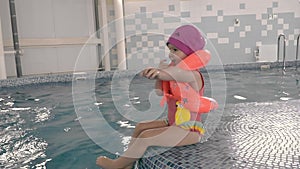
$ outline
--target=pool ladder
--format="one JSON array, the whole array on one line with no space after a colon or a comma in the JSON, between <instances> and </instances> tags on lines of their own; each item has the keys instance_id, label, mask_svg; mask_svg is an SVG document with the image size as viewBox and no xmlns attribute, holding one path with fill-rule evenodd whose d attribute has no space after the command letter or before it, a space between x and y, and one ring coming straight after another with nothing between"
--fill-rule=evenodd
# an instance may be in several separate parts
<instances>
[{"instance_id":1,"label":"pool ladder","mask_svg":"<svg viewBox=\"0 0 300 169\"><path fill-rule=\"evenodd\" d=\"M278 37L277 52L277 62L279 62L280 45L280 41L282 37L284 41L282 42L284 42L283 45L283 65L282 69L285 73L286 66L285 65L286 49L286 38L284 34L280 34Z\"/></svg>"}]
</instances>

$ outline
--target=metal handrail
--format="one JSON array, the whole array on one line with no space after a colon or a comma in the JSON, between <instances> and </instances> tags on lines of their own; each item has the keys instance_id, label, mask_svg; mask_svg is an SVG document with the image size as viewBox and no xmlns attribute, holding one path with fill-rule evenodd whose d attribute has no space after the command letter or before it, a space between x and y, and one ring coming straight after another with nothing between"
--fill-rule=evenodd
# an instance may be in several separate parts
<instances>
[{"instance_id":1,"label":"metal handrail","mask_svg":"<svg viewBox=\"0 0 300 169\"><path fill-rule=\"evenodd\" d=\"M277 49L277 62L279 62L279 58L280 48L279 49L280 45L280 40L282 36L284 40L283 53L283 68L282 68L285 72L285 63L286 49L286 38L284 34L280 34L278 37L278 42L277 46L278 44Z\"/></svg>"},{"instance_id":2,"label":"metal handrail","mask_svg":"<svg viewBox=\"0 0 300 169\"><path fill-rule=\"evenodd\" d=\"M298 66L298 61L299 47L299 43L300 33L297 38L297 42L296 51L296 71Z\"/></svg>"}]
</instances>

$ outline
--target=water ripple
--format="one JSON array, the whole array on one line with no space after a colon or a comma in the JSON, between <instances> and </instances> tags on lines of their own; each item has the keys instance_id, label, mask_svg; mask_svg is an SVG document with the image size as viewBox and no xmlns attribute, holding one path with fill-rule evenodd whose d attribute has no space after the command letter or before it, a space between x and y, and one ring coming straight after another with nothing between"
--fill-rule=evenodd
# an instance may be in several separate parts
<instances>
[{"instance_id":1,"label":"water ripple","mask_svg":"<svg viewBox=\"0 0 300 169\"><path fill-rule=\"evenodd\" d=\"M15 105L12 97L8 97L4 98L1 98L0 107L1 108L0 115L0 168L29 168L36 159L38 163L35 168L45 168L46 162L52 159L46 159L45 151L48 146L48 144L45 140L34 135L34 129L30 127L32 127L32 122L37 123L43 122L47 120L51 117L51 109L44 107L40 108L38 107L34 108L28 107L14 107ZM30 118L33 116L35 118Z\"/></svg>"}]
</instances>

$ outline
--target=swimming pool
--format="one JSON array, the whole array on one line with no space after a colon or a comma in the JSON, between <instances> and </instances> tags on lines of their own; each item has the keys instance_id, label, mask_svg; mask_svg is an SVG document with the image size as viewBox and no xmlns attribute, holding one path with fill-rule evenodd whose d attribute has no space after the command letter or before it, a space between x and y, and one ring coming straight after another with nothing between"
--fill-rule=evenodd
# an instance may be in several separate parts
<instances>
[{"instance_id":1,"label":"swimming pool","mask_svg":"<svg viewBox=\"0 0 300 169\"><path fill-rule=\"evenodd\" d=\"M131 133L137 120L158 118L165 115L160 108L155 109L151 109L150 117L145 114L139 114L132 112L131 105L140 112L145 112L149 111L150 107L156 107L150 100L158 100L154 104L160 100L153 95L151 88L154 82L137 77L130 81L126 78L121 77L117 82L111 83L111 78L97 78L96 83L91 83L79 78L76 83L89 86L88 90L81 90L77 93L80 97L75 101L77 105L74 106L74 87L71 82L47 83L14 87L1 88L0 97L0 148L0 168L94 168L98 168L95 164L96 157L100 155L115 156L115 155L106 150L111 149L115 152L126 149ZM282 74L280 69L262 70L235 70L226 72L226 87L220 82L220 90L226 88L226 107L233 107L240 104L247 103L252 103L263 104L277 102L283 102L300 99L300 95L299 72L295 72L292 68L287 70L285 75ZM206 95L211 95L212 91L209 78L212 76L204 72L206 79ZM84 125L83 121L99 126L96 128L89 128ZM107 124L101 123L108 120L108 125L116 132L110 132L106 130ZM214 77L224 78L223 74L216 71ZM95 117L99 117L103 117L103 122L95 121ZM92 101L87 94L89 92L94 93ZM88 113L78 115L78 109ZM130 83L129 89L122 84ZM123 105L121 114L118 105ZM101 110L101 114L95 110L99 108ZM95 116L90 116L90 113L95 113ZM98 145L107 145L103 148ZM128 100L124 99L124 94ZM131 103L127 105L127 101ZM111 139L112 134L114 139Z\"/></svg>"},{"instance_id":2,"label":"swimming pool","mask_svg":"<svg viewBox=\"0 0 300 169\"><path fill-rule=\"evenodd\" d=\"M292 99L300 99L300 73L294 70L294 68L290 68L283 74L281 69L254 70L250 71L244 70L237 71L239 72L231 71L226 73L227 89L227 103L248 102L265 102L280 101L284 101Z\"/></svg>"}]
</instances>

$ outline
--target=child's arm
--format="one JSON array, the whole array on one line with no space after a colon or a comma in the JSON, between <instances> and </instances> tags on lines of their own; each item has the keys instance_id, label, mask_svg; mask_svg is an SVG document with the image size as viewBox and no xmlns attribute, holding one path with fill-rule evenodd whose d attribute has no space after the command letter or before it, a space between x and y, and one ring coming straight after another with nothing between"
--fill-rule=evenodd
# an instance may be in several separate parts
<instances>
[{"instance_id":1,"label":"child's arm","mask_svg":"<svg viewBox=\"0 0 300 169\"><path fill-rule=\"evenodd\" d=\"M156 79L155 86L155 91L158 96L162 96L163 95L162 86L162 81L160 79Z\"/></svg>"},{"instance_id":2,"label":"child's arm","mask_svg":"<svg viewBox=\"0 0 300 169\"><path fill-rule=\"evenodd\" d=\"M157 81L155 87L156 85L156 89L160 89L155 92L159 95L162 94L161 90L161 80L166 81L172 81L174 80L178 82L184 82L188 83L197 91L201 89L204 84L200 75L199 72L195 71L185 70L179 68L175 66L171 66L163 69L154 68L150 68L144 69L141 73L141 75L149 79L156 79ZM160 81L160 85L159 83Z\"/></svg>"},{"instance_id":3,"label":"child's arm","mask_svg":"<svg viewBox=\"0 0 300 169\"><path fill-rule=\"evenodd\" d=\"M162 80L159 79L154 77L155 75L156 77L159 72L155 71L153 72L149 72L149 73L154 75L149 75L156 79L155 85L154 89L155 87L155 91L158 96L162 96L163 94L162 84ZM170 65L166 63L166 60L161 60L158 67L159 69L163 69L168 67ZM144 73L144 72L146 69L141 73L141 75L146 77Z\"/></svg>"},{"instance_id":4,"label":"child's arm","mask_svg":"<svg viewBox=\"0 0 300 169\"><path fill-rule=\"evenodd\" d=\"M175 66L171 66L163 69L153 68L148 68L143 70L141 75L149 79L157 79L166 81L170 81L174 80L180 82L186 82L188 83L197 81L199 77L200 77L198 72L196 71L184 70L179 68Z\"/></svg>"}]
</instances>

